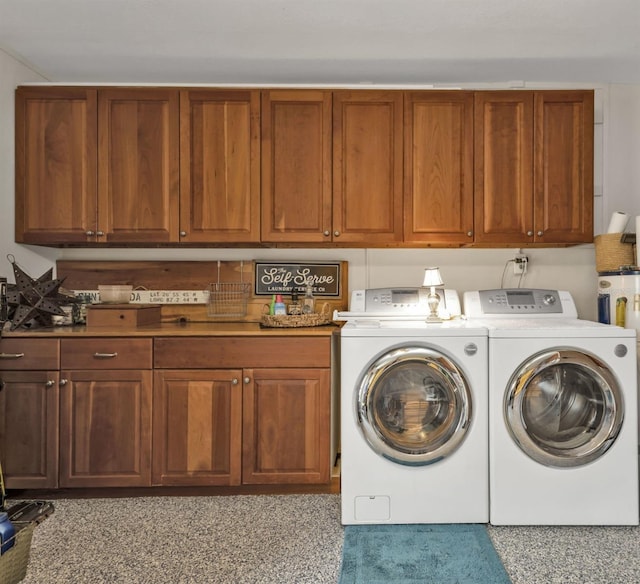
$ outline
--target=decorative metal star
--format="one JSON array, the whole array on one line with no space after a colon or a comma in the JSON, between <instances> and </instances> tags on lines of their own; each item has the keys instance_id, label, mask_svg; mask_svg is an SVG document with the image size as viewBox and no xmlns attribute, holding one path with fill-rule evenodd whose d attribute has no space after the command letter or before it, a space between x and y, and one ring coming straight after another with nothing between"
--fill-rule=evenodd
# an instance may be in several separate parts
<instances>
[{"instance_id":1,"label":"decorative metal star","mask_svg":"<svg viewBox=\"0 0 640 584\"><path fill-rule=\"evenodd\" d=\"M33 279L18 266L12 256L7 256L12 264L16 283L7 285L7 300L9 308L10 330L14 330L20 327L29 325L33 321L44 326L51 326L51 315L65 316L66 313L62 310L61 305L73 302L72 298L60 293L59 289L64 279L52 279L53 269L49 269L37 279Z\"/></svg>"}]
</instances>

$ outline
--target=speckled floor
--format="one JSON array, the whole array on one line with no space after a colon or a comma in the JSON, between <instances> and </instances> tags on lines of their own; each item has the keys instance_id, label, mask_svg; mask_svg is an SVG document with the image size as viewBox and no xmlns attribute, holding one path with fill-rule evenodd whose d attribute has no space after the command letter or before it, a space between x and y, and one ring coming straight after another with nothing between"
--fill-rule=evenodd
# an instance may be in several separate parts
<instances>
[{"instance_id":1,"label":"speckled floor","mask_svg":"<svg viewBox=\"0 0 640 584\"><path fill-rule=\"evenodd\" d=\"M28 572L22 584L99 584L103 583L134 584L263 584L332 584L338 581L342 552L343 528L340 524L340 495L288 495L283 496L187 497L53 500L56 512L35 529ZM640 527L498 527L488 526L489 534L514 584L623 584L640 582Z\"/></svg>"}]
</instances>

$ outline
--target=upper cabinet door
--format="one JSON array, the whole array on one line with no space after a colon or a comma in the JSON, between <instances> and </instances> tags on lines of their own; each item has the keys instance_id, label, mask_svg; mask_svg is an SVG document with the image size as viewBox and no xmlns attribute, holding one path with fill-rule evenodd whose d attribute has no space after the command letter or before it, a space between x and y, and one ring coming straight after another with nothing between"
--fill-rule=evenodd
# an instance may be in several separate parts
<instances>
[{"instance_id":1,"label":"upper cabinet door","mask_svg":"<svg viewBox=\"0 0 640 584\"><path fill-rule=\"evenodd\" d=\"M284 242L319 243L331 241L332 218L331 193L331 92L318 90L273 90L262 92L262 242Z\"/></svg>"},{"instance_id":2,"label":"upper cabinet door","mask_svg":"<svg viewBox=\"0 0 640 584\"><path fill-rule=\"evenodd\" d=\"M97 149L97 93L95 89L54 87L19 87L16 92L15 116L16 140L16 181L15 238L17 242L37 244L79 243L93 241L96 229Z\"/></svg>"},{"instance_id":3,"label":"upper cabinet door","mask_svg":"<svg viewBox=\"0 0 640 584\"><path fill-rule=\"evenodd\" d=\"M533 92L528 91L475 92L474 173L475 191L475 243L533 243L534 226L533 203Z\"/></svg>"},{"instance_id":4,"label":"upper cabinet door","mask_svg":"<svg viewBox=\"0 0 640 584\"><path fill-rule=\"evenodd\" d=\"M333 207L332 238L336 243L390 243L402 241L403 93L398 91L336 91L333 95Z\"/></svg>"},{"instance_id":5,"label":"upper cabinet door","mask_svg":"<svg viewBox=\"0 0 640 584\"><path fill-rule=\"evenodd\" d=\"M591 242L593 238L593 194L594 96L593 91L542 91L535 93L535 152L534 167L535 233L536 242L565 243Z\"/></svg>"},{"instance_id":6,"label":"upper cabinet door","mask_svg":"<svg viewBox=\"0 0 640 584\"><path fill-rule=\"evenodd\" d=\"M179 108L178 91L169 89L115 89L101 89L98 100L99 172L98 242L172 242L178 240L179 171Z\"/></svg>"},{"instance_id":7,"label":"upper cabinet door","mask_svg":"<svg viewBox=\"0 0 640 584\"><path fill-rule=\"evenodd\" d=\"M405 93L404 138L405 142L404 169L404 241L431 244L467 244L473 242L473 113L474 109L473 92L414 91Z\"/></svg>"},{"instance_id":8,"label":"upper cabinet door","mask_svg":"<svg viewBox=\"0 0 640 584\"><path fill-rule=\"evenodd\" d=\"M181 170L180 237L181 242L260 242L260 90L185 90L180 93Z\"/></svg>"}]
</instances>

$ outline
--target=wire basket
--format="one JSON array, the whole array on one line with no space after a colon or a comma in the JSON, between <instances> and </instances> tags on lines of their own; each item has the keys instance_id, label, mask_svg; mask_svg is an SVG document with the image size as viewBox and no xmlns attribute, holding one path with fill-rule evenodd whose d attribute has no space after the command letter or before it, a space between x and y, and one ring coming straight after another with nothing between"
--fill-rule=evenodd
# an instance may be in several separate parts
<instances>
[{"instance_id":1,"label":"wire basket","mask_svg":"<svg viewBox=\"0 0 640 584\"><path fill-rule=\"evenodd\" d=\"M240 282L220 282L220 271L221 263L218 259L217 266L217 282L209 284L209 297L207 305L207 313L209 317L229 318L232 317L244 317L247 313L247 303L250 292L250 284L242 281L244 269L242 260L240 263Z\"/></svg>"},{"instance_id":2,"label":"wire basket","mask_svg":"<svg viewBox=\"0 0 640 584\"><path fill-rule=\"evenodd\" d=\"M244 317L247 313L247 302L250 291L250 285L247 283L224 283L218 282L209 284L209 299L207 307L208 316L213 317Z\"/></svg>"},{"instance_id":3,"label":"wire basket","mask_svg":"<svg viewBox=\"0 0 640 584\"><path fill-rule=\"evenodd\" d=\"M35 526L34 522L21 526L18 522L14 523L17 530L15 536L15 541L14 545L0 556L0 584L16 584L25 578L28 566L32 537Z\"/></svg>"}]
</instances>

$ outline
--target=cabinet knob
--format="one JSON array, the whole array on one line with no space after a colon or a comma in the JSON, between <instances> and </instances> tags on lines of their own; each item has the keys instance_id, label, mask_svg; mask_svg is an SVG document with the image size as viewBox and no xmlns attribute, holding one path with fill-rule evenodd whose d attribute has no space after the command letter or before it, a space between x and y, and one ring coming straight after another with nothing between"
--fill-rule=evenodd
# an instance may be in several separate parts
<instances>
[{"instance_id":1,"label":"cabinet knob","mask_svg":"<svg viewBox=\"0 0 640 584\"><path fill-rule=\"evenodd\" d=\"M68 381L68 380L63 378L63 379L60 380L59 383L60 386L64 386L67 385Z\"/></svg>"},{"instance_id":2,"label":"cabinet knob","mask_svg":"<svg viewBox=\"0 0 640 584\"><path fill-rule=\"evenodd\" d=\"M55 381L53 380L47 380L45 384L45 387L49 388L55 385Z\"/></svg>"},{"instance_id":3,"label":"cabinet knob","mask_svg":"<svg viewBox=\"0 0 640 584\"><path fill-rule=\"evenodd\" d=\"M339 237L340 236L340 232L336 230L335 232L334 230L334 235L335 237Z\"/></svg>"},{"instance_id":4,"label":"cabinet knob","mask_svg":"<svg viewBox=\"0 0 640 584\"><path fill-rule=\"evenodd\" d=\"M473 235L473 231L469 230L467 233L468 238L469 237L472 237Z\"/></svg>"},{"instance_id":5,"label":"cabinet knob","mask_svg":"<svg viewBox=\"0 0 640 584\"><path fill-rule=\"evenodd\" d=\"M94 236L95 234L95 232L91 230L87 230L89 231L86 231L86 235L89 236Z\"/></svg>"},{"instance_id":6,"label":"cabinet knob","mask_svg":"<svg viewBox=\"0 0 640 584\"><path fill-rule=\"evenodd\" d=\"M246 376L243 380L245 384L249 384L251 380L250 377Z\"/></svg>"},{"instance_id":7,"label":"cabinet knob","mask_svg":"<svg viewBox=\"0 0 640 584\"><path fill-rule=\"evenodd\" d=\"M545 233L542 231L538 231L537 234L537 236L541 236Z\"/></svg>"},{"instance_id":8,"label":"cabinet knob","mask_svg":"<svg viewBox=\"0 0 640 584\"><path fill-rule=\"evenodd\" d=\"M323 233L324 236L328 236L330 235L330 231L329 230L325 230Z\"/></svg>"},{"instance_id":9,"label":"cabinet knob","mask_svg":"<svg viewBox=\"0 0 640 584\"><path fill-rule=\"evenodd\" d=\"M231 382L233 386L234 385L236 385L240 382L239 381L237 378L233 378Z\"/></svg>"},{"instance_id":10,"label":"cabinet knob","mask_svg":"<svg viewBox=\"0 0 640 584\"><path fill-rule=\"evenodd\" d=\"M187 234L187 232L185 231L180 231L179 233L180 237L185 237Z\"/></svg>"},{"instance_id":11,"label":"cabinet knob","mask_svg":"<svg viewBox=\"0 0 640 584\"><path fill-rule=\"evenodd\" d=\"M532 235L533 237L533 231L529 230L528 232L527 230L527 236L531 237Z\"/></svg>"},{"instance_id":12,"label":"cabinet knob","mask_svg":"<svg viewBox=\"0 0 640 584\"><path fill-rule=\"evenodd\" d=\"M99 229L96 233L97 236L104 236L104 232L100 230Z\"/></svg>"}]
</instances>

